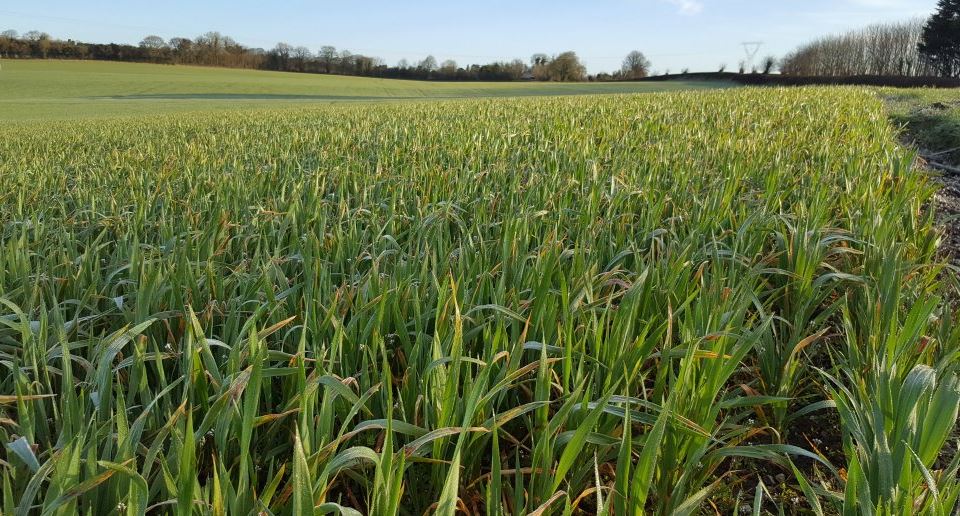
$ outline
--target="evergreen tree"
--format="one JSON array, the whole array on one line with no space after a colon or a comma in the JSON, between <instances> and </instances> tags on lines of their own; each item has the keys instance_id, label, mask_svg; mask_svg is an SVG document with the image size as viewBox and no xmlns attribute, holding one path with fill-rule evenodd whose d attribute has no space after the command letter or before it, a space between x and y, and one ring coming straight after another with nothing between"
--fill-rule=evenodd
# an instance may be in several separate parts
<instances>
[{"instance_id":1,"label":"evergreen tree","mask_svg":"<svg viewBox=\"0 0 960 516\"><path fill-rule=\"evenodd\" d=\"M929 19L924 29L919 49L934 67L940 75L952 77L960 76L960 0L939 0L937 12Z\"/></svg>"}]
</instances>

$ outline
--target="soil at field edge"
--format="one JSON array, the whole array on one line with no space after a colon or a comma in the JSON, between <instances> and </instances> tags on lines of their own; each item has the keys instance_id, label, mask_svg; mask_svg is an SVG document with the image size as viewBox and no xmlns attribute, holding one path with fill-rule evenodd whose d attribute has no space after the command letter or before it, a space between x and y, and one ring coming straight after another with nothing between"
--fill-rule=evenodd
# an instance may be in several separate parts
<instances>
[{"instance_id":1,"label":"soil at field edge","mask_svg":"<svg viewBox=\"0 0 960 516\"><path fill-rule=\"evenodd\" d=\"M941 243L941 252L955 265L960 265L960 175L956 174L939 173L933 177L942 187L934 199L934 208L936 212L937 223L943 228L944 237Z\"/></svg>"}]
</instances>

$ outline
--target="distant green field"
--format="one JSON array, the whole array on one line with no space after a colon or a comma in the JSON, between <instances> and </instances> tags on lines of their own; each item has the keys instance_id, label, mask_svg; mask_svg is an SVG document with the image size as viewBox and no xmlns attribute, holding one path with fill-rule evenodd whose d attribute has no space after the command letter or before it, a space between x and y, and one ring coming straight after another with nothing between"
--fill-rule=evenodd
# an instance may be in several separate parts
<instances>
[{"instance_id":1,"label":"distant green field","mask_svg":"<svg viewBox=\"0 0 960 516\"><path fill-rule=\"evenodd\" d=\"M81 61L2 60L0 66L0 120L30 120L92 118L139 115L151 113L302 106L308 104L353 101L411 100L452 98L539 96L651 92L724 87L726 83L701 82L639 83L441 83L183 66Z\"/></svg>"}]
</instances>

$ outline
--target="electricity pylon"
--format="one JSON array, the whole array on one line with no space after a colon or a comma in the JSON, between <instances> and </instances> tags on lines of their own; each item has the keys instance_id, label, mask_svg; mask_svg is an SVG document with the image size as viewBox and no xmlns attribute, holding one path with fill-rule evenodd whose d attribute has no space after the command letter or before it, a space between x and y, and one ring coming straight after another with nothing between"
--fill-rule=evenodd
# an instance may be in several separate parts
<instances>
[{"instance_id":1,"label":"electricity pylon","mask_svg":"<svg viewBox=\"0 0 960 516\"><path fill-rule=\"evenodd\" d=\"M755 59L764 43L761 41L748 41L742 43L746 56L747 71L754 71Z\"/></svg>"}]
</instances>

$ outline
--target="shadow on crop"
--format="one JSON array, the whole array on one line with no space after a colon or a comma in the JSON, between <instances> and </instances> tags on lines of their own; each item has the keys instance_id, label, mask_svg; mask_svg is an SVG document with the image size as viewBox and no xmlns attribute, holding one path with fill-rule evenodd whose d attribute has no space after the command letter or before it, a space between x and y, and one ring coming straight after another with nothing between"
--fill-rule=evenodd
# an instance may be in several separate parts
<instances>
[{"instance_id":1,"label":"shadow on crop","mask_svg":"<svg viewBox=\"0 0 960 516\"><path fill-rule=\"evenodd\" d=\"M943 151L947 149L957 149L960 145L960 101L948 102L935 102L904 112L892 114L892 118L896 124L904 128L907 136L920 148L929 151ZM954 164L960 163L960 150L954 150L946 153L941 159Z\"/></svg>"}]
</instances>

